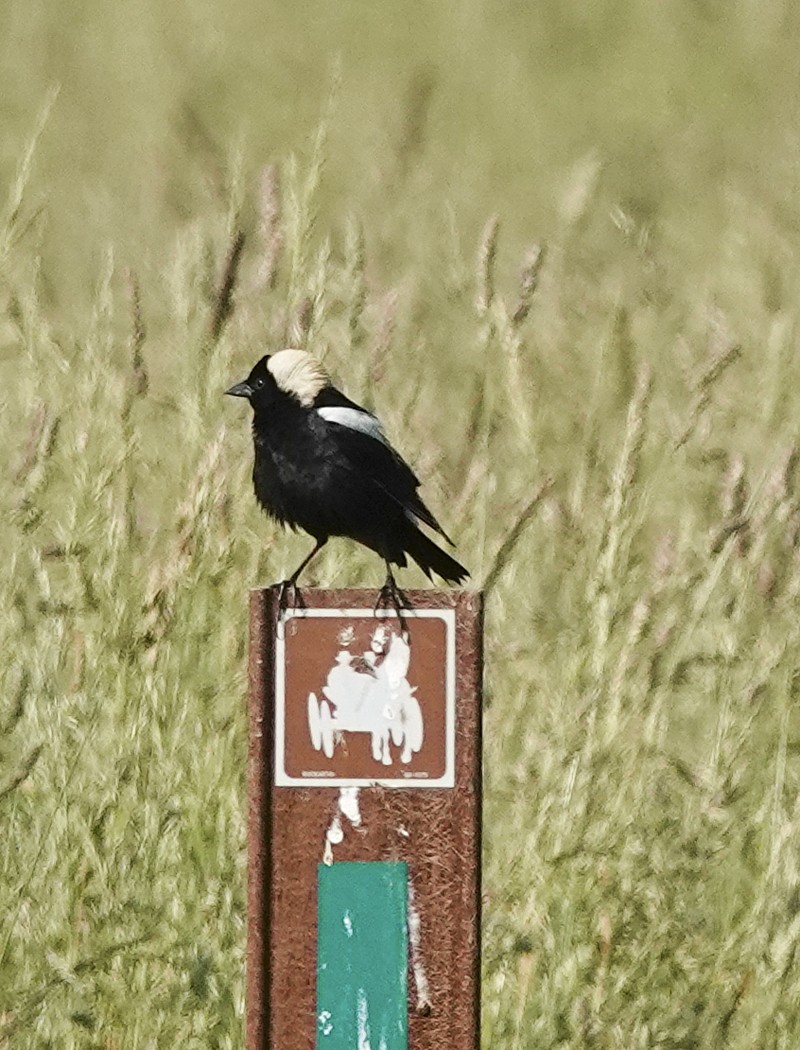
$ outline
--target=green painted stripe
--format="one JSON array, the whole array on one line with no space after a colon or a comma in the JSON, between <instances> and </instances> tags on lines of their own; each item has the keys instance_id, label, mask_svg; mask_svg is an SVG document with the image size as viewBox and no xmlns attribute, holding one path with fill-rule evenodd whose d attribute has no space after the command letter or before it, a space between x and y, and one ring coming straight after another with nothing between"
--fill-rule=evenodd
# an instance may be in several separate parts
<instances>
[{"instance_id":1,"label":"green painted stripe","mask_svg":"<svg viewBox=\"0 0 800 1050\"><path fill-rule=\"evenodd\" d=\"M317 1037L316 1050L408 1050L407 995L408 945L407 926L408 866L405 862L342 862L318 867Z\"/></svg>"}]
</instances>

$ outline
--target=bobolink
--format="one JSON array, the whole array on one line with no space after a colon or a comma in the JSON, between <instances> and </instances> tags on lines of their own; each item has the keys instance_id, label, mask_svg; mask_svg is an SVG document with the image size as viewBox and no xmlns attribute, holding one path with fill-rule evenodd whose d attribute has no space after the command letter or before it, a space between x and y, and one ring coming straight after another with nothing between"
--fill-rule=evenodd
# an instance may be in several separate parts
<instances>
[{"instance_id":1,"label":"bobolink","mask_svg":"<svg viewBox=\"0 0 800 1050\"><path fill-rule=\"evenodd\" d=\"M452 543L418 495L419 479L391 446L378 419L337 390L321 364L305 350L286 349L261 359L246 378L225 393L249 399L253 412L254 463L253 482L258 503L271 517L292 528L302 528L317 542L285 584L294 588L301 572L332 535L349 537L378 553L386 562L387 578L381 593L397 604L399 592L390 566L406 567L408 554L430 578L432 571L447 581L460 582L469 575L466 569L422 532L418 523L423 523Z\"/></svg>"}]
</instances>

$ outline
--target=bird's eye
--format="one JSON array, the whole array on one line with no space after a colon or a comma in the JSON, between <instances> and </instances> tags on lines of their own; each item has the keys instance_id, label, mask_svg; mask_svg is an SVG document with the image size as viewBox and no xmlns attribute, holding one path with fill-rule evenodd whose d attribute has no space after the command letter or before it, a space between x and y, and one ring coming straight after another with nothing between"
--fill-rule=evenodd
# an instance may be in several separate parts
<instances>
[{"instance_id":1,"label":"bird's eye","mask_svg":"<svg viewBox=\"0 0 800 1050\"><path fill-rule=\"evenodd\" d=\"M259 389L263 388L264 384L264 380L261 376L253 382L253 386L255 389Z\"/></svg>"}]
</instances>

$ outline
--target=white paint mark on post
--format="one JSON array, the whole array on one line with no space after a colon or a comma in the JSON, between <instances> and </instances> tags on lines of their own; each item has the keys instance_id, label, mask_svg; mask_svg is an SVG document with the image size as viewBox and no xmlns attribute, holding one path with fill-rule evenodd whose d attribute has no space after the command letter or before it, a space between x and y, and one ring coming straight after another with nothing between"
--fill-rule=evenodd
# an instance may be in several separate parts
<instances>
[{"instance_id":1,"label":"white paint mark on post","mask_svg":"<svg viewBox=\"0 0 800 1050\"><path fill-rule=\"evenodd\" d=\"M343 919L343 924L348 938L352 938L353 934L353 924L351 915L349 911L350 910L346 910Z\"/></svg>"},{"instance_id":2,"label":"white paint mark on post","mask_svg":"<svg viewBox=\"0 0 800 1050\"><path fill-rule=\"evenodd\" d=\"M359 787L344 787L340 789L337 809L326 832L323 854L323 863L329 866L333 863L333 846L342 843L344 836L344 832L342 824L342 815L346 818L353 827L360 827L362 822L359 805Z\"/></svg>"},{"instance_id":3,"label":"white paint mark on post","mask_svg":"<svg viewBox=\"0 0 800 1050\"><path fill-rule=\"evenodd\" d=\"M323 852L323 863L329 866L333 863L333 846L342 842L344 836L339 813L337 809L325 834L325 844Z\"/></svg>"},{"instance_id":4,"label":"white paint mark on post","mask_svg":"<svg viewBox=\"0 0 800 1050\"><path fill-rule=\"evenodd\" d=\"M340 790L339 803L339 808L341 812L350 822L355 827L361 826L361 818L359 806L359 787L344 787Z\"/></svg>"},{"instance_id":5,"label":"white paint mark on post","mask_svg":"<svg viewBox=\"0 0 800 1050\"><path fill-rule=\"evenodd\" d=\"M431 1006L429 985L421 949L421 922L415 899L413 880L409 877L408 890L408 930L410 951L417 997L416 1009L419 1014L429 1013Z\"/></svg>"},{"instance_id":6,"label":"white paint mark on post","mask_svg":"<svg viewBox=\"0 0 800 1050\"><path fill-rule=\"evenodd\" d=\"M363 989L359 989L357 1003L357 1030L358 1042L357 1046L358 1050L371 1050L368 1010L368 1005L366 995Z\"/></svg>"}]
</instances>

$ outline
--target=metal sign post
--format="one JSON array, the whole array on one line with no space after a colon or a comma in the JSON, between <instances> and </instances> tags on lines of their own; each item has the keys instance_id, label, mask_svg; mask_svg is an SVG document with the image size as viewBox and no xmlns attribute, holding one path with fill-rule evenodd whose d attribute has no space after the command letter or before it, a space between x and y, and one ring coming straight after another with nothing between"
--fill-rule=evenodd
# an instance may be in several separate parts
<instances>
[{"instance_id":1,"label":"metal sign post","mask_svg":"<svg viewBox=\"0 0 800 1050\"><path fill-rule=\"evenodd\" d=\"M302 605L279 614L277 588L251 591L249 690L249 841L247 1050L477 1050L479 1043L479 983L482 595L458 590L410 591L402 623L392 610L374 611L375 591L302 589Z\"/></svg>"}]
</instances>

